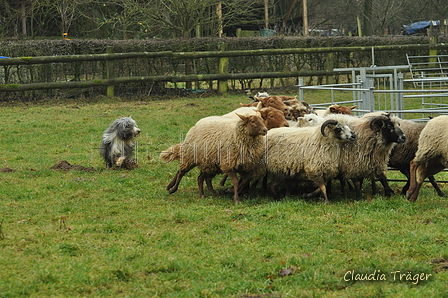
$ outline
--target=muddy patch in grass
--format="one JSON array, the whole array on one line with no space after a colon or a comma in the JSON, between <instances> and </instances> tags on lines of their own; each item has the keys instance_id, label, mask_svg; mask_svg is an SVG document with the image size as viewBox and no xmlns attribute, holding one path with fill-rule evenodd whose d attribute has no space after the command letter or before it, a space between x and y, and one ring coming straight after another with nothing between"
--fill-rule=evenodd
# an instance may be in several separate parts
<instances>
[{"instance_id":1,"label":"muddy patch in grass","mask_svg":"<svg viewBox=\"0 0 448 298\"><path fill-rule=\"evenodd\" d=\"M59 170L68 171L73 170L91 172L96 170L92 167L86 167L79 165L71 165L68 161L64 160L63 160L50 167L50 169L55 170Z\"/></svg>"}]
</instances>

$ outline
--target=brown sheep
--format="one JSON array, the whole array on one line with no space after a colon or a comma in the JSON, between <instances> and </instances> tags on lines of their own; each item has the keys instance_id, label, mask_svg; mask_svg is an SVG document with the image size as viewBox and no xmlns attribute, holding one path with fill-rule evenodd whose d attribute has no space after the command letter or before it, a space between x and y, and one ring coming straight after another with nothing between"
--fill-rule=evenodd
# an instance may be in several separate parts
<instances>
[{"instance_id":1,"label":"brown sheep","mask_svg":"<svg viewBox=\"0 0 448 298\"><path fill-rule=\"evenodd\" d=\"M340 114L353 115L352 110L356 108L356 106L349 106L351 107L336 105L336 104L328 107L327 109L318 111L317 114L322 117L326 117L329 114Z\"/></svg>"},{"instance_id":2,"label":"brown sheep","mask_svg":"<svg viewBox=\"0 0 448 298\"><path fill-rule=\"evenodd\" d=\"M275 108L283 112L285 116L287 116L289 112L287 105L277 96L271 96L267 97L257 97L255 98L259 101L248 104L244 104L240 103L241 107L257 107L257 109L262 110L260 109L270 107Z\"/></svg>"}]
</instances>

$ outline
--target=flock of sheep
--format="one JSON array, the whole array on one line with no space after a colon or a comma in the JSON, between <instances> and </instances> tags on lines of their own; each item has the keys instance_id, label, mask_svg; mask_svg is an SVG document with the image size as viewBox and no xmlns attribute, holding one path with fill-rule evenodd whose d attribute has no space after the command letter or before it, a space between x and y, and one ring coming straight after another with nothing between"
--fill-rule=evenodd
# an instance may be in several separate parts
<instances>
[{"instance_id":1,"label":"flock of sheep","mask_svg":"<svg viewBox=\"0 0 448 298\"><path fill-rule=\"evenodd\" d=\"M324 111L315 111L305 102L300 102L295 97L279 96L270 96L264 93L256 96L251 104L245 105L225 115L207 117L199 120L188 132L183 142L172 146L160 154L160 159L166 162L177 160L179 164L177 172L166 188L171 193L176 192L183 176L195 167L199 168L198 187L200 196L204 196L204 181L209 192L216 193L211 180L218 174L224 174L221 186L229 176L233 185L233 198L235 203L239 203L239 195L248 191L261 179L275 200L297 188L307 198L321 195L328 204L331 182L336 179L340 181L342 188L347 185L354 188L357 198L361 198L361 186L364 179L372 181L373 194L378 192L375 181L380 181L384 188L385 195L389 196L394 193L387 183L386 174L388 166L397 168L409 178L402 191L410 201L416 201L422 181L428 176L439 195L444 195L435 181L433 175L446 167L448 163L448 151L447 138L434 131L435 127L448 124L448 116L440 116L430 120L427 125L401 119L386 112L372 112L356 118L351 112L354 107L332 106ZM310 193L303 192L310 183L315 186Z\"/></svg>"}]
</instances>

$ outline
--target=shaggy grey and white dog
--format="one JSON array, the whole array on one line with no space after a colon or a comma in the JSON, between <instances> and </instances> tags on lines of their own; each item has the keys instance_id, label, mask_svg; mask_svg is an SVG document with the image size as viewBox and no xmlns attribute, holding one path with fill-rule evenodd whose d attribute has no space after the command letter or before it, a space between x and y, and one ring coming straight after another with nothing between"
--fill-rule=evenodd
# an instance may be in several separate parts
<instances>
[{"instance_id":1,"label":"shaggy grey and white dog","mask_svg":"<svg viewBox=\"0 0 448 298\"><path fill-rule=\"evenodd\" d=\"M105 131L103 135L100 149L100 153L106 163L106 167L110 168L116 164L119 168L127 158L128 160L132 155L135 144L135 137L141 132L134 120L130 117L124 117L114 121Z\"/></svg>"}]
</instances>

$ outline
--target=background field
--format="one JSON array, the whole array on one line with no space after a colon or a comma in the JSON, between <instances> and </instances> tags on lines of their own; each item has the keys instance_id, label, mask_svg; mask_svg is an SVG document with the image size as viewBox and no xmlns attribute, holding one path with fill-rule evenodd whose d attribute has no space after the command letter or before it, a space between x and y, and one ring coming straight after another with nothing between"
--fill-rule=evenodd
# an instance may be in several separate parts
<instances>
[{"instance_id":1,"label":"background field","mask_svg":"<svg viewBox=\"0 0 448 298\"><path fill-rule=\"evenodd\" d=\"M370 195L370 185L366 183L362 201L356 201L352 192L341 193L336 182L332 204L326 205L319 199L305 201L295 195L276 202L260 190L254 190L249 197L242 198L242 204L235 206L230 196L198 198L196 186L197 171L193 171L184 178L177 193L169 195L164 188L177 170L177 163L163 164L158 159L159 152L171 145L179 142L194 123L204 116L227 113L249 99L243 94L228 94L223 96L189 97L167 100L135 99L131 100L98 98L93 101L71 100L31 103L13 103L1 107L0 144L0 249L0 297L87 297L367 297L448 297L448 199L437 197L431 186L425 184L416 203L411 204L398 194L390 198ZM134 170L106 170L98 151L101 135L114 119L131 115L142 129L136 152L140 166ZM66 171L49 169L62 160L86 167L93 167L94 171ZM350 272L356 274L374 274L375 279L380 279L383 273L386 280L354 281ZM429 275L427 280L405 280L422 273ZM320 93L308 103L326 100ZM391 183L397 193L404 183ZM389 173L389 177L402 178L398 173ZM446 174L438 174L438 179L447 180Z\"/></svg>"}]
</instances>

